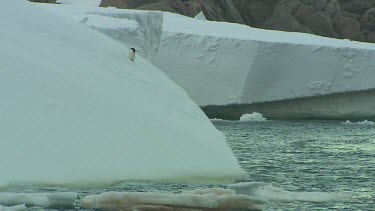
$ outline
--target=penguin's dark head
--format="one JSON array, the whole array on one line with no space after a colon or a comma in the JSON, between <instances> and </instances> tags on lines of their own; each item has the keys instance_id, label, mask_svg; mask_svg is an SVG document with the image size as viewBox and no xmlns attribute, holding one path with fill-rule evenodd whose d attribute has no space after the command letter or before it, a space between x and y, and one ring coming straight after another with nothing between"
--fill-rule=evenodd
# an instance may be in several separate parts
<instances>
[{"instance_id":1,"label":"penguin's dark head","mask_svg":"<svg viewBox=\"0 0 375 211\"><path fill-rule=\"evenodd\" d=\"M131 49L134 53L136 51L135 48L131 48Z\"/></svg>"}]
</instances>

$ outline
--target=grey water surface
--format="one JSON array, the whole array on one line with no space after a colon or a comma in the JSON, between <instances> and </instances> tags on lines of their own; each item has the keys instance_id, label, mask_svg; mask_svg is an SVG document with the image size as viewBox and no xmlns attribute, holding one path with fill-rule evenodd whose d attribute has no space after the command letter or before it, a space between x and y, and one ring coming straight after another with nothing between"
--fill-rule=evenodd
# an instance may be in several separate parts
<instances>
[{"instance_id":1,"label":"grey water surface","mask_svg":"<svg viewBox=\"0 0 375 211\"><path fill-rule=\"evenodd\" d=\"M251 181L268 183L286 190L296 192L332 192L349 193L353 195L353 199L348 201L307 202L303 201L271 201L266 205L266 210L375 210L375 126L368 125L344 124L338 121L270 121L261 122L213 121L214 125L227 136L228 143L237 157L242 168L246 170L251 176ZM46 189L30 188L28 192L63 191L71 191L78 192L80 196L110 191L132 191L178 193L184 190L215 187L227 187L223 185L188 184L178 183L144 182L125 182L108 188L98 189L77 190L65 188Z\"/></svg>"}]
</instances>

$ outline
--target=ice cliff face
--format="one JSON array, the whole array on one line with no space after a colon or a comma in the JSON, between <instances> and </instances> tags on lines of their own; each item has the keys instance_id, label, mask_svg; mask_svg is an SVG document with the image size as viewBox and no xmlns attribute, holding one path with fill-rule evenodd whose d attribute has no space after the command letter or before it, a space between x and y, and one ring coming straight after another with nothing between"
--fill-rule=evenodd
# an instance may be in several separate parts
<instances>
[{"instance_id":1,"label":"ice cliff face","mask_svg":"<svg viewBox=\"0 0 375 211\"><path fill-rule=\"evenodd\" d=\"M357 93L374 89L374 85L369 78L373 78L375 73L371 71L374 67L375 45L327 38L306 34L271 31L252 28L242 25L198 20L164 12L162 34L156 33L154 38L148 40L158 47L152 47L152 62L166 73L173 80L187 91L190 97L201 106L216 105L217 107L203 108L210 118L223 118L238 119L241 115L238 111L245 113L260 112L267 117L298 118L341 118L371 116L373 114L370 107L366 108L358 105L359 100L353 100L355 96L366 96ZM231 104L244 105L240 108L220 110L221 106L233 105ZM322 103L328 98L319 96L330 96L334 95L336 100L329 104ZM270 110L279 104L281 114ZM296 106L291 112L287 110L293 102ZM288 102L284 110L281 102ZM310 104L304 103L305 98ZM354 108L363 108L359 110Z\"/></svg>"},{"instance_id":2,"label":"ice cliff face","mask_svg":"<svg viewBox=\"0 0 375 211\"><path fill-rule=\"evenodd\" d=\"M177 83L186 89L191 97L201 106L216 105L204 108L207 115L212 118L239 119L241 113L260 112L267 117L284 118L348 118L373 116L373 107L367 103L363 104L364 98L359 97L369 96L368 90L374 89L374 83L369 79L374 77L375 59L375 46L371 44L332 39L300 33L290 33L270 31L251 28L235 24L231 24L202 21L179 17L169 14L165 14L163 36L156 65L162 69ZM240 106L224 107L235 103ZM170 61L176 61L175 65Z\"/></svg>"}]
</instances>

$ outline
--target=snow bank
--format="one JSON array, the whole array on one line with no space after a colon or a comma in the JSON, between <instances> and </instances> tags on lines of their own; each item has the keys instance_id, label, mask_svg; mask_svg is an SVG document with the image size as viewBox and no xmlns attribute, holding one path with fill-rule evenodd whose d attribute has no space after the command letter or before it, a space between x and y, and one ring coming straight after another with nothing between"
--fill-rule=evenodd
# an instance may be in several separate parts
<instances>
[{"instance_id":1,"label":"snow bank","mask_svg":"<svg viewBox=\"0 0 375 211\"><path fill-rule=\"evenodd\" d=\"M8 0L2 2L0 9L0 24L4 29L0 35L0 40L6 40L0 50L0 98L0 164L1 170L0 187L35 183L45 185L56 184L63 185L68 184L92 186L127 180L187 180L192 181L205 179L217 181L226 181L249 178L241 168L226 142L224 135L218 131L195 103L187 96L186 92L169 80L167 76L140 56L133 62L127 59L128 48L108 37L96 31L42 9L40 5L21 0Z\"/></svg>"},{"instance_id":2,"label":"snow bank","mask_svg":"<svg viewBox=\"0 0 375 211\"><path fill-rule=\"evenodd\" d=\"M269 200L274 201L309 201L314 202L337 201L348 201L352 199L352 195L345 193L336 193L314 192L293 192L287 191L281 188L275 187L270 184L265 183L251 182L245 183L239 183L227 186L230 189L235 190L236 194L242 194Z\"/></svg>"},{"instance_id":3,"label":"snow bank","mask_svg":"<svg viewBox=\"0 0 375 211\"><path fill-rule=\"evenodd\" d=\"M262 114L255 112L254 112L250 114L244 114L240 117L240 121L255 122L259 122L266 121L266 118L263 117Z\"/></svg>"},{"instance_id":4,"label":"snow bank","mask_svg":"<svg viewBox=\"0 0 375 211\"><path fill-rule=\"evenodd\" d=\"M68 192L56 193L8 193L2 192L4 193L0 193L0 204L7 206L13 206L14 209L20 209L26 206L51 207L53 206L68 207L73 207L74 202L77 198L77 193Z\"/></svg>"},{"instance_id":5,"label":"snow bank","mask_svg":"<svg viewBox=\"0 0 375 211\"><path fill-rule=\"evenodd\" d=\"M234 209L261 210L265 201L255 197L240 195L236 195L234 191L223 189L210 189L206 190L202 190L192 191L180 194L152 193L142 193L120 192L109 192L96 195L91 195L84 197L81 201L81 207L91 209L123 210L137 210L141 209L150 210L174 210L179 209L183 210L202 209L221 209L229 210Z\"/></svg>"}]
</instances>

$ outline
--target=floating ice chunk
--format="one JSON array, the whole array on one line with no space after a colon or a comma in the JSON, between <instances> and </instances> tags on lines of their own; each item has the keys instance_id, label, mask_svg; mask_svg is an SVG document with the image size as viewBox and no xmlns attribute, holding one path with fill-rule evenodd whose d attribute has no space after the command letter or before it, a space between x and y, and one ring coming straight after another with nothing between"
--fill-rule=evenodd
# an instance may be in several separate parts
<instances>
[{"instance_id":1,"label":"floating ice chunk","mask_svg":"<svg viewBox=\"0 0 375 211\"><path fill-rule=\"evenodd\" d=\"M210 121L225 121L223 119L215 118L214 119L210 119Z\"/></svg>"},{"instance_id":2,"label":"floating ice chunk","mask_svg":"<svg viewBox=\"0 0 375 211\"><path fill-rule=\"evenodd\" d=\"M63 192L65 193L0 193L0 204L7 206L13 206L18 205L23 204L27 206L34 206L45 207L60 206L73 207L74 201L75 201L77 197L77 193L67 192Z\"/></svg>"},{"instance_id":3,"label":"floating ice chunk","mask_svg":"<svg viewBox=\"0 0 375 211\"><path fill-rule=\"evenodd\" d=\"M348 120L347 120L341 124L354 125L369 125L374 126L375 124L373 121L364 120L363 122L352 122Z\"/></svg>"},{"instance_id":4,"label":"floating ice chunk","mask_svg":"<svg viewBox=\"0 0 375 211\"><path fill-rule=\"evenodd\" d=\"M253 114L244 114L240 117L240 121L258 122L265 121L266 121L266 118L263 117L262 114L255 112L251 113Z\"/></svg>"},{"instance_id":5,"label":"floating ice chunk","mask_svg":"<svg viewBox=\"0 0 375 211\"><path fill-rule=\"evenodd\" d=\"M19 205L8 207L7 207L0 205L0 211L21 211L26 210L26 208L25 204L21 204Z\"/></svg>"},{"instance_id":6,"label":"floating ice chunk","mask_svg":"<svg viewBox=\"0 0 375 211\"><path fill-rule=\"evenodd\" d=\"M140 210L144 209L153 210L174 210L178 209L180 210L203 209L218 209L223 210L238 209L261 210L265 201L255 197L243 195L236 195L234 190L221 189L215 188L217 189L210 189L191 191L180 194L152 193L142 193L120 192L109 192L96 195L91 195L84 197L81 201L81 208L97 209L120 210Z\"/></svg>"},{"instance_id":7,"label":"floating ice chunk","mask_svg":"<svg viewBox=\"0 0 375 211\"><path fill-rule=\"evenodd\" d=\"M342 193L338 193L316 192L293 192L287 191L281 188L275 187L270 184L265 183L251 182L247 182L243 183L234 184L227 187L230 189L235 190L236 194L240 194L252 196L275 201L308 201L315 202L336 201L347 201L352 198L352 194Z\"/></svg>"}]
</instances>

